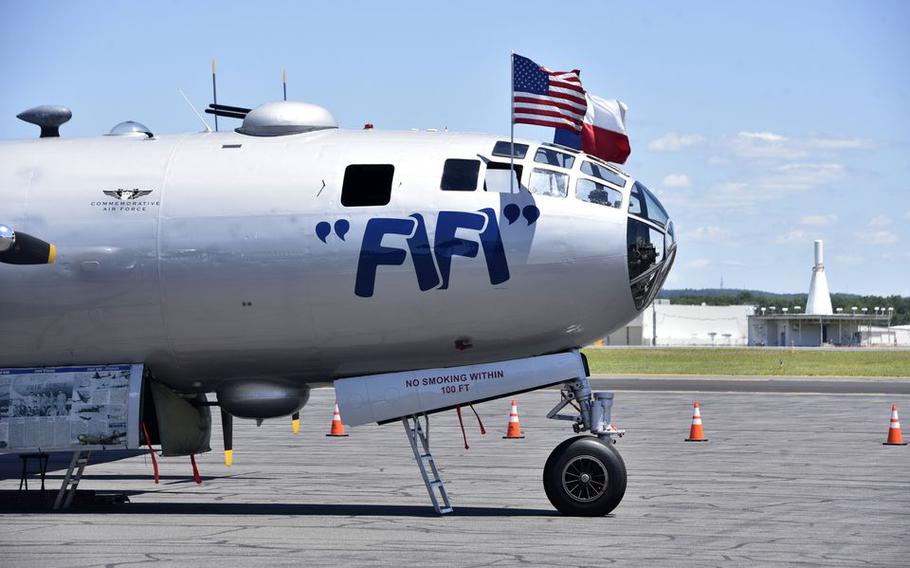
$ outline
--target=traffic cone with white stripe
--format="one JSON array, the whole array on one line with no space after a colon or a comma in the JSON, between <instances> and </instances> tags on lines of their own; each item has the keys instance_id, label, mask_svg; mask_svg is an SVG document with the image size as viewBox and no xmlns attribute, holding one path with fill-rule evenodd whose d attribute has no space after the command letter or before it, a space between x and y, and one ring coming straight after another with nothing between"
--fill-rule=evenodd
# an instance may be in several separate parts
<instances>
[{"instance_id":1,"label":"traffic cone with white stripe","mask_svg":"<svg viewBox=\"0 0 910 568\"><path fill-rule=\"evenodd\" d=\"M901 426L899 420L898 413L896 405L892 405L892 409L888 434L887 440L882 445L899 445L903 446L908 444L902 440Z\"/></svg>"},{"instance_id":2,"label":"traffic cone with white stripe","mask_svg":"<svg viewBox=\"0 0 910 568\"><path fill-rule=\"evenodd\" d=\"M503 439L520 439L525 438L521 431L516 401L512 399L511 403L511 407L507 429L507 432Z\"/></svg>"},{"instance_id":3,"label":"traffic cone with white stripe","mask_svg":"<svg viewBox=\"0 0 910 568\"><path fill-rule=\"evenodd\" d=\"M685 440L688 442L705 442L709 440L704 436L699 404L698 402L694 402L694 410L689 437Z\"/></svg>"},{"instance_id":4,"label":"traffic cone with white stripe","mask_svg":"<svg viewBox=\"0 0 910 568\"><path fill-rule=\"evenodd\" d=\"M339 408L336 401L334 408L333 416L330 433L326 434L327 437L347 437L343 423L341 421Z\"/></svg>"}]
</instances>

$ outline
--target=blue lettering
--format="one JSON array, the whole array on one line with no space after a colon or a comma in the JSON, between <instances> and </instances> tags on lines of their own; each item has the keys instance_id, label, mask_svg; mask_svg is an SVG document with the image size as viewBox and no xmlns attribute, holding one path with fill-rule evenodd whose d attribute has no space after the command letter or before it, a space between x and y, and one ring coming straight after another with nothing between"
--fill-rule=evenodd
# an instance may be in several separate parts
<instances>
[{"instance_id":1,"label":"blue lettering","mask_svg":"<svg viewBox=\"0 0 910 568\"><path fill-rule=\"evenodd\" d=\"M381 246L384 235L391 234L409 236L414 228L416 222L412 219L373 218L368 221L363 238L355 283L355 295L362 297L371 297L374 291L377 268L382 265L395 266L403 264L407 255L406 251L401 249Z\"/></svg>"},{"instance_id":2,"label":"blue lettering","mask_svg":"<svg viewBox=\"0 0 910 568\"><path fill-rule=\"evenodd\" d=\"M442 281L440 289L447 289L449 285L452 256L461 256L472 258L477 256L479 249L478 243L455 237L456 230L460 228L470 229L478 231L483 228L485 221L485 216L473 213L442 211L438 214L434 245L435 253Z\"/></svg>"},{"instance_id":3,"label":"blue lettering","mask_svg":"<svg viewBox=\"0 0 910 568\"><path fill-rule=\"evenodd\" d=\"M452 259L455 255L475 259L482 248L490 282L493 286L508 281L511 276L495 210L486 207L478 213L451 211L443 211L438 214L433 247L430 245L426 223L422 215L415 213L406 219L374 218L368 221L363 237L355 281L355 295L362 297L373 297L378 268L382 266L398 266L403 264L409 252L415 269L419 290L426 291L434 288L449 289ZM406 237L407 249L382 246L385 235L398 235ZM459 229L478 231L478 242L454 236ZM317 235L324 243L329 223L321 223L317 228ZM336 225L336 231L342 240L348 228Z\"/></svg>"}]
</instances>

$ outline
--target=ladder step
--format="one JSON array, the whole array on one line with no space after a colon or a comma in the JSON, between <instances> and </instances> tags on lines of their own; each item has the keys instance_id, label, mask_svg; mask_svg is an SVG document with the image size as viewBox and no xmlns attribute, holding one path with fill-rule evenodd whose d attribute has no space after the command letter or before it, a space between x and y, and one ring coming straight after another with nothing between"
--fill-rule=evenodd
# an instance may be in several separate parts
<instances>
[{"instance_id":1,"label":"ladder step","mask_svg":"<svg viewBox=\"0 0 910 568\"><path fill-rule=\"evenodd\" d=\"M440 508L439 510L439 514L446 514L454 512L452 507L446 507L444 508Z\"/></svg>"}]
</instances>

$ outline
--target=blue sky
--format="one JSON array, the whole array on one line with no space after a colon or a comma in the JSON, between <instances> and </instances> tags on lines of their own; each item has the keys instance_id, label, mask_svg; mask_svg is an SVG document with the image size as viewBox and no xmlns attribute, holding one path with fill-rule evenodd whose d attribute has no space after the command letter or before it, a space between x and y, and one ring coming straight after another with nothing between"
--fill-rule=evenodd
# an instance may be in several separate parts
<instances>
[{"instance_id":1,"label":"blue sky","mask_svg":"<svg viewBox=\"0 0 910 568\"><path fill-rule=\"evenodd\" d=\"M387 129L436 127L507 134L509 126L509 54L512 49L554 69L579 68L588 91L627 102L632 154L625 168L660 195L680 230L680 253L667 287L738 287L804 292L809 284L813 238L825 238L828 279L834 291L910 295L910 27L910 2L593 2L570 13L551 2L164 2L27 2L6 0L0 4L0 139L33 138L35 128L14 119L16 113L38 104L66 104L75 118L63 128L63 136L94 136L125 119L139 120L159 133L199 130L199 124L176 91L181 87L200 108L210 101L210 57L218 57L220 101L247 107L279 98L281 69L288 69L290 98L327 105L344 127L359 128L365 121ZM551 130L519 124L517 136L551 140Z\"/></svg>"}]
</instances>

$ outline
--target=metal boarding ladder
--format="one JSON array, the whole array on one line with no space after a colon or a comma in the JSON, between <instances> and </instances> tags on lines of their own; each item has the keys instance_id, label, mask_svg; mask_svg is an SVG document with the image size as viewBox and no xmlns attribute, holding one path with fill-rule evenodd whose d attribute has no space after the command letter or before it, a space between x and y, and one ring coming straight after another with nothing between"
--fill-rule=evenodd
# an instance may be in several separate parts
<instances>
[{"instance_id":1,"label":"metal boarding ladder","mask_svg":"<svg viewBox=\"0 0 910 568\"><path fill-rule=\"evenodd\" d=\"M77 488L89 459L90 451L84 450L74 452L68 469L63 481L61 488L58 493L52 510L68 509L71 504Z\"/></svg>"},{"instance_id":2,"label":"metal boarding ladder","mask_svg":"<svg viewBox=\"0 0 910 568\"><path fill-rule=\"evenodd\" d=\"M454 512L441 476L429 448L429 421L427 416L425 430L421 425L419 417L415 415L403 417L402 421L420 471L434 509L440 515ZM430 467L429 472L426 465Z\"/></svg>"}]
</instances>

